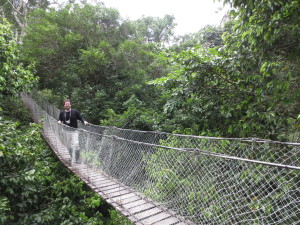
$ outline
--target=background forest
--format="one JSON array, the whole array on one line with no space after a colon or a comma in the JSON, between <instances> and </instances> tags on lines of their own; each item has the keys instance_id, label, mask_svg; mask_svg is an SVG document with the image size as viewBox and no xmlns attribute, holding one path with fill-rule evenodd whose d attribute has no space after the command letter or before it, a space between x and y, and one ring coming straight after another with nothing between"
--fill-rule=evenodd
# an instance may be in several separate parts
<instances>
[{"instance_id":1,"label":"background forest","mask_svg":"<svg viewBox=\"0 0 300 225\"><path fill-rule=\"evenodd\" d=\"M22 91L29 91L34 87L53 104L61 109L64 98L71 98L73 107L78 109L87 120L93 124L143 130L156 130L175 133L211 136L234 137L253 137L284 141L299 141L300 74L300 2L293 0L280 1L260 0L223 0L224 4L229 4L232 9L226 16L221 26L208 26L195 33L182 36L174 36L175 18L169 14L162 18L150 17L143 17L135 21L123 19L116 9L108 8L102 3L90 4L85 1L71 1L66 5L54 8L51 0L31 0L25 1L9 0L0 0L0 96L0 152L1 174L0 189L0 224L83 224L124 224L129 223L103 202L67 171L62 172L61 165L39 136L39 126L29 124L28 114L18 99L17 94Z\"/></svg>"}]
</instances>

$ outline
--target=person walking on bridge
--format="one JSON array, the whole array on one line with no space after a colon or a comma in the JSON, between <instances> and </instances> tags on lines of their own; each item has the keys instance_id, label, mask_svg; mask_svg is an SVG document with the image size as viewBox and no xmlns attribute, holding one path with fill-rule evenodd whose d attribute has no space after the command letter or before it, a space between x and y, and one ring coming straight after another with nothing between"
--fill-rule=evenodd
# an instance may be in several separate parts
<instances>
[{"instance_id":1,"label":"person walking on bridge","mask_svg":"<svg viewBox=\"0 0 300 225\"><path fill-rule=\"evenodd\" d=\"M60 113L58 123L60 124L62 123L69 126L74 128L78 128L78 125L77 120L80 120L84 125L88 125L88 123L81 115L76 109L71 109L71 103L69 99L68 99L64 101L64 109L66 110L62 110Z\"/></svg>"},{"instance_id":2,"label":"person walking on bridge","mask_svg":"<svg viewBox=\"0 0 300 225\"><path fill-rule=\"evenodd\" d=\"M80 163L79 159L80 155L79 148L79 141L77 127L78 129L78 122L76 121L80 120L84 125L88 125L89 124L81 115L76 109L71 109L71 103L69 99L68 99L64 101L64 108L65 109L60 112L59 117L58 124L64 124L75 129L65 129L66 136L66 140L64 140L67 146L71 158L71 162L72 164L74 158L77 163Z\"/></svg>"}]
</instances>

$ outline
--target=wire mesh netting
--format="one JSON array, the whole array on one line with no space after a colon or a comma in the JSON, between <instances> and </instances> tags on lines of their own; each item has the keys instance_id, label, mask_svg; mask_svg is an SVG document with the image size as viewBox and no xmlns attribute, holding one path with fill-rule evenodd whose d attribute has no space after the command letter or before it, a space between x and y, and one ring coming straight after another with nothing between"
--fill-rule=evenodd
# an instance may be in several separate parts
<instances>
[{"instance_id":1,"label":"wire mesh netting","mask_svg":"<svg viewBox=\"0 0 300 225\"><path fill-rule=\"evenodd\" d=\"M57 121L59 110L54 107L38 95L34 94L33 99L27 94L25 99L32 109L35 120L42 122L44 127L51 128L56 135L68 148L72 160L85 164L102 172L150 198L196 224L295 224L299 224L300 218L300 143L291 143L249 138L223 138L205 137L132 130L92 125L88 126L80 125L79 130L63 125L58 125Z\"/></svg>"}]
</instances>

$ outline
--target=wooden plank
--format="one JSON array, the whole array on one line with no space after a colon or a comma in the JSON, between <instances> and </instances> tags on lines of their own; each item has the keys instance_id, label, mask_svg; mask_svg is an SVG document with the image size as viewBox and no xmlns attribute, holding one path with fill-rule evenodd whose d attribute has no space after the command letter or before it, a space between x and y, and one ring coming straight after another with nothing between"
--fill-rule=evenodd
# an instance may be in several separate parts
<instances>
[{"instance_id":1,"label":"wooden plank","mask_svg":"<svg viewBox=\"0 0 300 225\"><path fill-rule=\"evenodd\" d=\"M140 200L125 204L123 204L123 207L128 209L142 205L148 203L148 202L142 199L140 199Z\"/></svg>"},{"instance_id":2,"label":"wooden plank","mask_svg":"<svg viewBox=\"0 0 300 225\"><path fill-rule=\"evenodd\" d=\"M125 190L129 190L127 188L123 187L116 187L118 188L113 188L109 190L105 190L105 192L103 189L103 193L104 192L107 194L116 192Z\"/></svg>"},{"instance_id":3,"label":"wooden plank","mask_svg":"<svg viewBox=\"0 0 300 225\"><path fill-rule=\"evenodd\" d=\"M155 224L153 223L158 222L164 219L171 217L172 216L168 213L162 212L160 213L155 215L148 218L144 219L140 221L139 222L143 224ZM139 224L138 222L137 224Z\"/></svg>"},{"instance_id":4,"label":"wooden plank","mask_svg":"<svg viewBox=\"0 0 300 225\"><path fill-rule=\"evenodd\" d=\"M107 181L113 181L107 178L102 177L104 178L102 178L98 176L94 175L96 176L88 177L88 178L91 182L98 183L103 183Z\"/></svg>"},{"instance_id":5,"label":"wooden plank","mask_svg":"<svg viewBox=\"0 0 300 225\"><path fill-rule=\"evenodd\" d=\"M85 176L89 181L95 183L95 184L98 183L103 183L107 180L102 179L104 180L97 180L99 179L95 176L91 177L87 176Z\"/></svg>"},{"instance_id":6,"label":"wooden plank","mask_svg":"<svg viewBox=\"0 0 300 225\"><path fill-rule=\"evenodd\" d=\"M80 171L82 171L80 172L86 176L89 176L87 175L91 172L82 164L72 164L72 167L77 170Z\"/></svg>"},{"instance_id":7,"label":"wooden plank","mask_svg":"<svg viewBox=\"0 0 300 225\"><path fill-rule=\"evenodd\" d=\"M123 196L113 197L112 200L115 201L121 202L127 199L132 198L136 196L138 196L134 193L128 193L130 194L121 195Z\"/></svg>"},{"instance_id":8,"label":"wooden plank","mask_svg":"<svg viewBox=\"0 0 300 225\"><path fill-rule=\"evenodd\" d=\"M128 212L132 214L133 214L144 211L150 209L151 209L155 207L155 205L148 203L146 203L146 204L132 208L128 209Z\"/></svg>"},{"instance_id":9,"label":"wooden plank","mask_svg":"<svg viewBox=\"0 0 300 225\"><path fill-rule=\"evenodd\" d=\"M134 217L128 219L134 220L132 221L136 222L140 220L144 219L159 213L163 211L162 210L156 207L149 210L146 210L146 211L135 214L134 213Z\"/></svg>"},{"instance_id":10,"label":"wooden plank","mask_svg":"<svg viewBox=\"0 0 300 225\"><path fill-rule=\"evenodd\" d=\"M177 224L179 221L180 220L174 217L169 217L169 218L159 221L153 224L154 225L171 225L175 224L177 225Z\"/></svg>"},{"instance_id":11,"label":"wooden plank","mask_svg":"<svg viewBox=\"0 0 300 225\"><path fill-rule=\"evenodd\" d=\"M94 182L95 186L97 186L97 189L102 191L102 188L108 188L115 185L115 183L113 182L109 182L105 183L101 184L103 183L98 184L100 183L95 183Z\"/></svg>"},{"instance_id":12,"label":"wooden plank","mask_svg":"<svg viewBox=\"0 0 300 225\"><path fill-rule=\"evenodd\" d=\"M98 178L94 181L98 181L104 183L102 182L108 181L112 181L114 180L107 178L109 177L102 176L98 176Z\"/></svg>"},{"instance_id":13,"label":"wooden plank","mask_svg":"<svg viewBox=\"0 0 300 225\"><path fill-rule=\"evenodd\" d=\"M111 198L123 195L130 193L130 191L126 190L122 190L124 191L120 191L112 193L107 194L105 193L109 198Z\"/></svg>"},{"instance_id":14,"label":"wooden plank","mask_svg":"<svg viewBox=\"0 0 300 225\"><path fill-rule=\"evenodd\" d=\"M98 173L94 173L96 172L92 170L88 170L88 174L87 174L89 178L94 178L101 179ZM105 179L104 176L102 179Z\"/></svg>"},{"instance_id":15,"label":"wooden plank","mask_svg":"<svg viewBox=\"0 0 300 225\"><path fill-rule=\"evenodd\" d=\"M112 179L107 178L107 177L100 174L96 174L92 176L91 176L93 180L97 181L102 182L106 180L108 180L112 181Z\"/></svg>"},{"instance_id":16,"label":"wooden plank","mask_svg":"<svg viewBox=\"0 0 300 225\"><path fill-rule=\"evenodd\" d=\"M100 189L103 191L109 190L115 188L124 187L119 184L116 184L109 187L105 187Z\"/></svg>"},{"instance_id":17,"label":"wooden plank","mask_svg":"<svg viewBox=\"0 0 300 225\"><path fill-rule=\"evenodd\" d=\"M94 177L98 180L98 181L107 180L108 178L98 173L94 173L91 177L95 178Z\"/></svg>"},{"instance_id":18,"label":"wooden plank","mask_svg":"<svg viewBox=\"0 0 300 225\"><path fill-rule=\"evenodd\" d=\"M136 201L142 199L140 197L135 195L134 197L123 199L117 199L114 201L118 201L121 205Z\"/></svg>"},{"instance_id":19,"label":"wooden plank","mask_svg":"<svg viewBox=\"0 0 300 225\"><path fill-rule=\"evenodd\" d=\"M96 183L96 184L100 190L100 188L111 186L116 184L115 183L115 182L107 180L108 181Z\"/></svg>"}]
</instances>

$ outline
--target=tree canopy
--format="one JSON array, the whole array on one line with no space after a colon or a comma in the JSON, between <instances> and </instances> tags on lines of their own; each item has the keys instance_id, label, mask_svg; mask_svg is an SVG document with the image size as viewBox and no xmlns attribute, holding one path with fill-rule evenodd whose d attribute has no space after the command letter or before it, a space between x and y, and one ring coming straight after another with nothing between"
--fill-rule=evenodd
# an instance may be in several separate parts
<instances>
[{"instance_id":1,"label":"tree canopy","mask_svg":"<svg viewBox=\"0 0 300 225\"><path fill-rule=\"evenodd\" d=\"M145 17L135 21L123 20L117 10L105 7L102 3L95 6L87 4L69 4L62 8L49 10L37 9L30 14L26 37L22 46L23 57L28 63L34 61L40 78L40 88L48 90L49 97L53 99L68 97L75 99L76 104L92 122L131 128L153 130L157 129L170 132L186 132L194 134L242 137L251 136L275 139L289 139L289 134L295 123L299 104L299 1L231 1L227 0L223 2L232 5L228 21L221 26L208 26L196 33L179 37L175 37L172 31L175 25L173 16L167 15L163 18ZM163 44L171 40L174 44L167 47ZM147 107L151 101L151 108Z\"/></svg>"}]
</instances>

